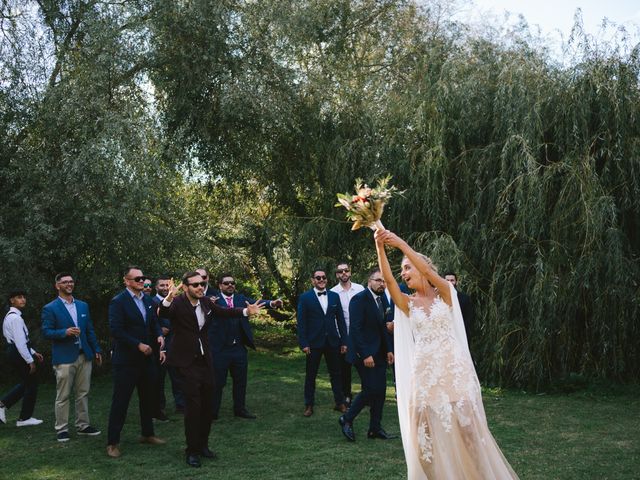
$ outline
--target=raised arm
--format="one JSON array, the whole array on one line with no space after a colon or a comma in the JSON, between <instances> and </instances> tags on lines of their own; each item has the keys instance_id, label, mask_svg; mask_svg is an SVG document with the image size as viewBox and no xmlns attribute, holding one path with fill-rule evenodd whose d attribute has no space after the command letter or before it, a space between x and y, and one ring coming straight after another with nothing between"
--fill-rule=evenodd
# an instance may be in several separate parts
<instances>
[{"instance_id":1,"label":"raised arm","mask_svg":"<svg viewBox=\"0 0 640 480\"><path fill-rule=\"evenodd\" d=\"M401 250L411 263L433 286L437 288L440 295L446 303L450 306L452 305L451 295L448 282L437 274L430 264L419 254L408 245L408 243L392 232L384 229L377 237L386 244L392 246ZM396 299L392 296L397 305Z\"/></svg>"},{"instance_id":2,"label":"raised arm","mask_svg":"<svg viewBox=\"0 0 640 480\"><path fill-rule=\"evenodd\" d=\"M384 248L383 231L377 230L374 235L379 266L387 287L395 305L399 308L408 316L409 312L408 299L407 295L403 293L394 277Z\"/></svg>"}]
</instances>

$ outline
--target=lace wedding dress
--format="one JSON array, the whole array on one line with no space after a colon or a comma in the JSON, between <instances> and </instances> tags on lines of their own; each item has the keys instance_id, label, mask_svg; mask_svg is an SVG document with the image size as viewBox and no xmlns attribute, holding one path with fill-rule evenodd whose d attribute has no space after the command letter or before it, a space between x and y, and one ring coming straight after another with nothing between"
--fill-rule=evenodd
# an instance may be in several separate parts
<instances>
[{"instance_id":1,"label":"lace wedding dress","mask_svg":"<svg viewBox=\"0 0 640 480\"><path fill-rule=\"evenodd\" d=\"M455 289L450 285L453 307L448 306L440 297L436 298L429 312L409 301L409 318L397 307L395 314L394 346L396 366L396 381L399 417L409 479L448 480L482 480L518 478L501 452L488 428L482 402L480 386L469 352L464 327Z\"/></svg>"}]
</instances>

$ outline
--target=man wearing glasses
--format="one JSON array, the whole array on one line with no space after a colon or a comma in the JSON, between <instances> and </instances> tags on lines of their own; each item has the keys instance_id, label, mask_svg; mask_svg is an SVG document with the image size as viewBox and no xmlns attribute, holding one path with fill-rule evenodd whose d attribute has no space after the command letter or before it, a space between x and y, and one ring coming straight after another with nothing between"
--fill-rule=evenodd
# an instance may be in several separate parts
<instances>
[{"instance_id":1,"label":"man wearing glasses","mask_svg":"<svg viewBox=\"0 0 640 480\"><path fill-rule=\"evenodd\" d=\"M52 362L56 379L55 422L57 442L66 442L70 440L68 429L70 394L73 386L75 397L75 425L78 435L91 436L98 436L101 432L89 424L88 401L93 359L99 367L102 363L101 351L92 325L88 304L73 297L75 283L71 274L63 272L56 275L54 284L59 297L43 307L41 314L42 324L42 333L45 338L52 340Z\"/></svg>"},{"instance_id":2,"label":"man wearing glasses","mask_svg":"<svg viewBox=\"0 0 640 480\"><path fill-rule=\"evenodd\" d=\"M349 304L352 298L358 293L364 290L363 286L357 283L351 281L351 269L348 263L342 262L337 265L335 274L338 282L331 290L339 295L343 311L347 335L349 336L350 329ZM345 401L348 406L351 403L352 393L352 365L346 360L346 354L341 354L341 365L342 387L343 393L345 397Z\"/></svg>"},{"instance_id":3,"label":"man wearing glasses","mask_svg":"<svg viewBox=\"0 0 640 480\"><path fill-rule=\"evenodd\" d=\"M219 292L210 286L208 282L209 282L210 276L208 272L205 268L198 268L194 270L200 275L202 279L206 284L204 291L204 296L209 297L219 297Z\"/></svg>"},{"instance_id":4,"label":"man wearing glasses","mask_svg":"<svg viewBox=\"0 0 640 480\"><path fill-rule=\"evenodd\" d=\"M351 343L353 348L348 352L348 358L355 366L361 379L362 390L355 398L349 409L339 420L342 432L349 441L355 441L353 422L360 412L367 404L370 408L370 418L368 438L388 439L397 438L386 433L381 425L382 415L386 392L386 367L394 362L393 341L386 327L386 319L389 307L385 294L385 281L379 269L374 269L369 275L368 288L352 298L349 309L351 318Z\"/></svg>"},{"instance_id":5,"label":"man wearing glasses","mask_svg":"<svg viewBox=\"0 0 640 480\"><path fill-rule=\"evenodd\" d=\"M209 333L209 338L215 377L213 409L213 418L218 419L223 390L226 383L228 372L231 372L232 382L234 416L251 420L257 417L246 409L246 396L248 365L248 358L247 347L255 349L251 327L247 317L239 316L224 319L214 316ZM233 308L244 307L247 303L254 303L255 300L236 292L236 281L230 273L223 273L218 279L218 287L221 295L215 302L220 306L226 308ZM282 308L282 299L268 300L262 299L258 303L268 308Z\"/></svg>"},{"instance_id":6,"label":"man wearing glasses","mask_svg":"<svg viewBox=\"0 0 640 480\"><path fill-rule=\"evenodd\" d=\"M327 277L324 269L316 269L311 276L312 289L302 294L299 300L297 310L297 333L300 347L306 355L306 370L304 390L305 409L303 415L309 418L313 413L315 395L316 379L321 359L324 354L329 373L335 404L334 409L343 413L346 412L345 398L342 389L340 366L340 355L347 352L347 337L343 311L339 295L326 289Z\"/></svg>"},{"instance_id":7,"label":"man wearing glasses","mask_svg":"<svg viewBox=\"0 0 640 480\"><path fill-rule=\"evenodd\" d=\"M159 314L163 317L170 319L173 336L171 347L167 356L167 364L178 369L185 401L184 419L186 443L186 463L193 467L201 467L200 457L214 458L215 454L209 449L208 440L213 416L212 411L214 375L208 339L208 332L213 316L230 318L257 314L262 307L256 302L252 304L246 303L244 308L226 309L215 304L211 298L203 296L207 283L198 272L187 272L183 277L181 286L184 293L177 296L180 286L176 287L171 281L168 296L160 303Z\"/></svg>"},{"instance_id":8,"label":"man wearing glasses","mask_svg":"<svg viewBox=\"0 0 640 480\"><path fill-rule=\"evenodd\" d=\"M110 301L108 314L110 331L113 338L113 394L108 426L108 439L107 454L114 459L122 455L119 448L120 436L124 424L129 403L134 390L138 391L141 431L140 443L155 445L165 444L166 441L155 436L152 416L157 410L156 386L157 378L156 362L153 357L153 344L157 342L163 351L164 341L151 298L142 291L145 277L139 267L129 266L124 271L123 280L126 288Z\"/></svg>"}]
</instances>

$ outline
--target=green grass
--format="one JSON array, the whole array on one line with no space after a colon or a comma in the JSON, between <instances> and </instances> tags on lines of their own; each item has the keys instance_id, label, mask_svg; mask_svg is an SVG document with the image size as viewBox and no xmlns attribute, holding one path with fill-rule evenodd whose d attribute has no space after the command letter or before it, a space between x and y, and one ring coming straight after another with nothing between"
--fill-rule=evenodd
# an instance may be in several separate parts
<instances>
[{"instance_id":1,"label":"green grass","mask_svg":"<svg viewBox=\"0 0 640 480\"><path fill-rule=\"evenodd\" d=\"M204 461L202 469L190 469L183 461L184 440L182 418L172 414L170 423L156 425L156 434L168 440L167 446L138 445L139 430L137 399L134 393L121 442L123 456L115 461L105 455L106 427L111 395L111 381L109 375L97 375L93 382L90 401L91 421L104 432L99 437L79 438L73 434L70 442L61 445L55 441L53 412L54 388L52 382L41 386L35 415L46 420L42 426L17 429L15 425L18 405L8 412L9 424L0 427L0 479L78 479L147 478L151 480L205 477L220 479L398 479L406 477L401 441L373 441L365 439L369 411L364 412L354 425L358 439L355 444L348 444L339 431L326 371L320 370L315 413L311 418L303 418L302 386L304 375L304 359L286 331L258 326L260 344L269 348L250 353L250 379L248 389L248 408L260 417L254 421L233 418L231 408L230 385L226 388L220 420L213 424L210 445L219 455L218 460ZM640 467L640 402L637 388L611 394L604 391L551 395L534 395L515 391L485 390L484 401L491 429L504 453L522 479L638 479ZM383 423L388 432L399 433L393 388L389 388Z\"/></svg>"}]
</instances>

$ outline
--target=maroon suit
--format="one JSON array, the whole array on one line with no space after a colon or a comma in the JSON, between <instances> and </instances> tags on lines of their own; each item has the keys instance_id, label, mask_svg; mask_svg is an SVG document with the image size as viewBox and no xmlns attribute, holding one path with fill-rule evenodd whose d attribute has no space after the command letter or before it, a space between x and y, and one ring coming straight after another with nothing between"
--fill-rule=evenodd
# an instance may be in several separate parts
<instances>
[{"instance_id":1,"label":"maroon suit","mask_svg":"<svg viewBox=\"0 0 640 480\"><path fill-rule=\"evenodd\" d=\"M208 338L208 331L212 317L235 317L242 316L243 309L229 309L218 306L208 297L201 297L200 304L206 321L200 330L194 307L186 296L182 294L174 299L169 307L165 307L161 302L159 306L159 315L170 320L173 337L166 364L177 368L181 378L181 384L185 398L185 413L184 418L187 447L186 451L187 455L200 455L204 449L208 447L208 439L212 421L213 381L213 370Z\"/></svg>"}]
</instances>

